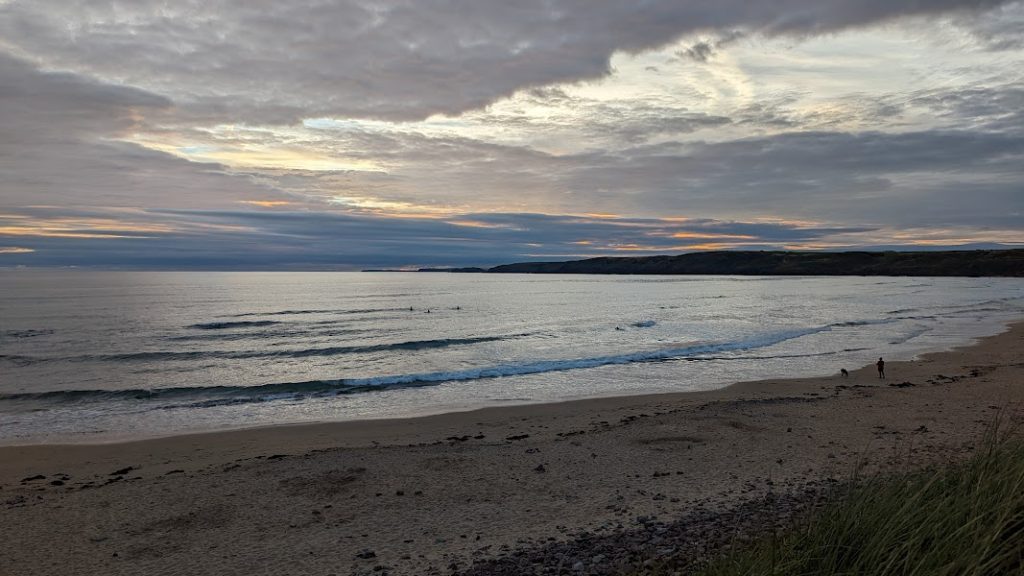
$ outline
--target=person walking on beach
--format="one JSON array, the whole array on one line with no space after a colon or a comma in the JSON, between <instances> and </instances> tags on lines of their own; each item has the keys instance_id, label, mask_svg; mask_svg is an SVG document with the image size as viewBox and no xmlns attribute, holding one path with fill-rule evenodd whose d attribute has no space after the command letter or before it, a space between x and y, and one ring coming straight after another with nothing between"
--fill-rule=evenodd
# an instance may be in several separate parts
<instances>
[{"instance_id":1,"label":"person walking on beach","mask_svg":"<svg viewBox=\"0 0 1024 576\"><path fill-rule=\"evenodd\" d=\"M876 364L878 371L880 380L885 378L884 367L885 363L881 356Z\"/></svg>"}]
</instances>

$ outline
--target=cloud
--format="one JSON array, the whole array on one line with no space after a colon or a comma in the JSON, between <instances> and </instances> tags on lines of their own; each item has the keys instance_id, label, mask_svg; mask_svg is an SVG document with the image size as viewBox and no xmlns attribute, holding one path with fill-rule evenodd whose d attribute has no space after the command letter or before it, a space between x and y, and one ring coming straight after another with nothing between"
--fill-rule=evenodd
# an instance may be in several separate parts
<instances>
[{"instance_id":1,"label":"cloud","mask_svg":"<svg viewBox=\"0 0 1024 576\"><path fill-rule=\"evenodd\" d=\"M100 210L69 211L55 208L33 208L23 214L51 230L60 225L64 231L81 234L18 235L19 251L4 254L0 265L64 266L69 265L140 268L245 269L342 269L450 265L491 265L523 260L576 258L604 255L639 255L715 248L726 249L843 248L870 243L932 249L951 244L1012 241L1013 235L995 230L986 237L968 229L939 229L901 230L833 225L802 221L740 221L676 218L630 218L611 215L560 215L517 213L472 213L444 219L415 218L404 219L333 212L214 210L153 210L112 213ZM4 238L4 217L0 216L0 239Z\"/></svg>"},{"instance_id":2,"label":"cloud","mask_svg":"<svg viewBox=\"0 0 1024 576\"><path fill-rule=\"evenodd\" d=\"M638 203L627 210L652 209L681 213L687 210L706 215L753 216L759 214L786 214L822 220L844 219L892 225L933 222L984 225L1002 220L1007 211L1019 213L1024 206L1019 183L1024 180L1024 133L931 130L891 134L881 133L800 132L706 144L667 143L602 157L573 173L574 187L582 189L600 186L620 197L637 197Z\"/></svg>"},{"instance_id":3,"label":"cloud","mask_svg":"<svg viewBox=\"0 0 1024 576\"><path fill-rule=\"evenodd\" d=\"M227 174L223 166L192 162L121 140L128 135L142 128L146 115L160 115L173 106L166 97L132 87L102 82L72 73L43 71L27 62L0 53L0 170L4 176L2 204L11 206L47 204L124 206L151 205L155 200L164 206L188 206L217 197L219 202L230 203L233 199L268 192L267 187Z\"/></svg>"},{"instance_id":4,"label":"cloud","mask_svg":"<svg viewBox=\"0 0 1024 576\"><path fill-rule=\"evenodd\" d=\"M968 86L952 89L919 91L912 94L909 100L911 104L926 108L941 118L948 120L955 125L979 130L1024 132L1024 88L1017 84L992 86L978 85Z\"/></svg>"},{"instance_id":5,"label":"cloud","mask_svg":"<svg viewBox=\"0 0 1024 576\"><path fill-rule=\"evenodd\" d=\"M418 265L488 265L533 258L650 253L697 248L711 242L733 247L772 247L816 241L835 235L869 232L866 228L779 222L739 222L702 219L670 219L516 213L473 213L444 218L399 218L340 212L217 210L161 210L111 211L95 209L25 208L17 219L0 215L0 239L15 238L23 250L6 254L1 264L121 266L134 267L241 268L310 267L347 268Z\"/></svg>"},{"instance_id":6,"label":"cloud","mask_svg":"<svg viewBox=\"0 0 1024 576\"><path fill-rule=\"evenodd\" d=\"M679 57L684 57L697 62L704 63L708 62L717 52L721 48L745 36L744 32L737 30L733 30L712 39L707 39L701 40L676 53Z\"/></svg>"},{"instance_id":7,"label":"cloud","mask_svg":"<svg viewBox=\"0 0 1024 576\"><path fill-rule=\"evenodd\" d=\"M17 0L0 5L0 36L8 47L47 67L63 68L168 94L184 110L199 116L212 113L250 123L296 122L300 117L328 116L415 120L438 114L454 115L480 108L523 89L602 78L611 72L610 58L617 52L635 53L665 45L686 35L710 31L737 32L766 36L819 34L909 16L927 16L959 12L973 15L1008 3L1000 0L933 0L926 2L884 2L877 0L724 0L711 4L695 1L657 0L641 3L618 0L536 0L514 3L449 0L384 1L356 0L280 2L268 0L219 0L172 3L154 0L69 0L43 3Z\"/></svg>"},{"instance_id":8,"label":"cloud","mask_svg":"<svg viewBox=\"0 0 1024 576\"><path fill-rule=\"evenodd\" d=\"M1014 38L1023 3L990 1L881 2L877 0L654 1L554 0L527 4L461 0L383 1L358 0L158 2L154 0L61 0L0 2L0 264L172 267L358 267L499 263L523 259L684 251L694 249L926 245L1009 242L1024 228L1024 94ZM923 27L873 25L911 17Z\"/></svg>"},{"instance_id":9,"label":"cloud","mask_svg":"<svg viewBox=\"0 0 1024 576\"><path fill-rule=\"evenodd\" d=\"M296 176L295 189L340 189L413 205L428 197L448 211L541 209L547 213L604 212L646 215L704 215L722 219L747 219L767 215L797 215L811 220L865 222L886 225L938 223L1007 226L1005 214L1020 213L1024 207L1019 185L1024 179L1024 130L1011 116L1017 113L1013 86L977 97L981 103L957 104L975 98L971 92L959 91L927 96L942 103L951 124L965 127L899 131L792 131L712 142L669 139L625 145L631 139L622 131L610 139L609 147L573 153L544 153L527 147L491 144L472 139L411 134L332 133L347 148L357 148L369 156L402 163L387 174L354 173ZM636 112L624 111L624 125L661 121L671 125L668 114L646 114L641 106ZM716 119L717 125L734 125L742 120ZM607 117L598 120L598 125L617 125Z\"/></svg>"},{"instance_id":10,"label":"cloud","mask_svg":"<svg viewBox=\"0 0 1024 576\"><path fill-rule=\"evenodd\" d=\"M172 103L163 96L128 86L119 86L96 81L76 74L41 71L27 62L0 53L0 115L5 119L0 125L0 146L13 147L18 143L33 142L50 142L67 140L69 135L96 134L112 135L129 131L137 126L136 116L144 111L169 107Z\"/></svg>"},{"instance_id":11,"label":"cloud","mask_svg":"<svg viewBox=\"0 0 1024 576\"><path fill-rule=\"evenodd\" d=\"M996 9L972 15L964 24L972 31L975 37L980 38L987 48L994 51L1016 50L1024 47L1024 3L1019 1L1005 4Z\"/></svg>"}]
</instances>

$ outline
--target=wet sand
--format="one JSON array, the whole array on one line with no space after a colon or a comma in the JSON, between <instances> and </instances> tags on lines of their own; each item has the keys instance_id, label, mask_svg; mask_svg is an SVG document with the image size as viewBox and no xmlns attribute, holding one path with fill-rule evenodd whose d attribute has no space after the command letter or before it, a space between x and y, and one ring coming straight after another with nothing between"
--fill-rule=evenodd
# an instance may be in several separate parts
<instances>
[{"instance_id":1,"label":"wet sand","mask_svg":"<svg viewBox=\"0 0 1024 576\"><path fill-rule=\"evenodd\" d=\"M957 459L969 454L997 412L1014 423L1024 421L1024 322L970 347L887 364L887 381L878 379L873 365L832 377L740 383L718 391L599 399L552 404L496 408L411 419L287 426L174 437L119 444L0 447L0 575L198 574L447 574L512 552L576 538L581 533L604 536L633 531L654 519L670 520L697 510L734 510L769 493L800 493L805 487L848 478L858 465L867 473Z\"/></svg>"}]
</instances>

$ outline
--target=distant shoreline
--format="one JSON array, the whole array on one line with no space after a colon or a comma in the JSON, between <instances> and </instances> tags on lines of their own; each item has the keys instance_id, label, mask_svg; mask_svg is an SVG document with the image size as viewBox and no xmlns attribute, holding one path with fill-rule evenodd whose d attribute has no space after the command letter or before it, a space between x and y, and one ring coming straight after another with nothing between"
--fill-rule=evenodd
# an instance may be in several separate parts
<instances>
[{"instance_id":1,"label":"distant shoreline","mask_svg":"<svg viewBox=\"0 0 1024 576\"><path fill-rule=\"evenodd\" d=\"M746 275L769 276L875 276L998 277L1024 277L1024 249L984 250L909 252L884 251L880 252L720 251L641 257L602 257L571 261L511 263L493 267L423 268L415 270L384 269L362 270L366 272L424 272L566 274L657 275Z\"/></svg>"}]
</instances>

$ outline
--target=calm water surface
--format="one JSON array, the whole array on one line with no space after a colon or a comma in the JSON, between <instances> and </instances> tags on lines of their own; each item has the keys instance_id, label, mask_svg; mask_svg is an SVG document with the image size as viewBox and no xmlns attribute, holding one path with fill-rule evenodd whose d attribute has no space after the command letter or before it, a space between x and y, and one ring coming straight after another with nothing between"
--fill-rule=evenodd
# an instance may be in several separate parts
<instances>
[{"instance_id":1,"label":"calm water surface","mask_svg":"<svg viewBox=\"0 0 1024 576\"><path fill-rule=\"evenodd\" d=\"M554 276L405 273L172 273L0 270L0 443L106 440L279 423L407 416L510 403L531 403L600 396L710 389L738 380L769 377L824 375L870 363L882 355L891 360L955 346L1001 331L1007 322L1024 315L1024 283L1017 279L915 278Z\"/></svg>"}]
</instances>

